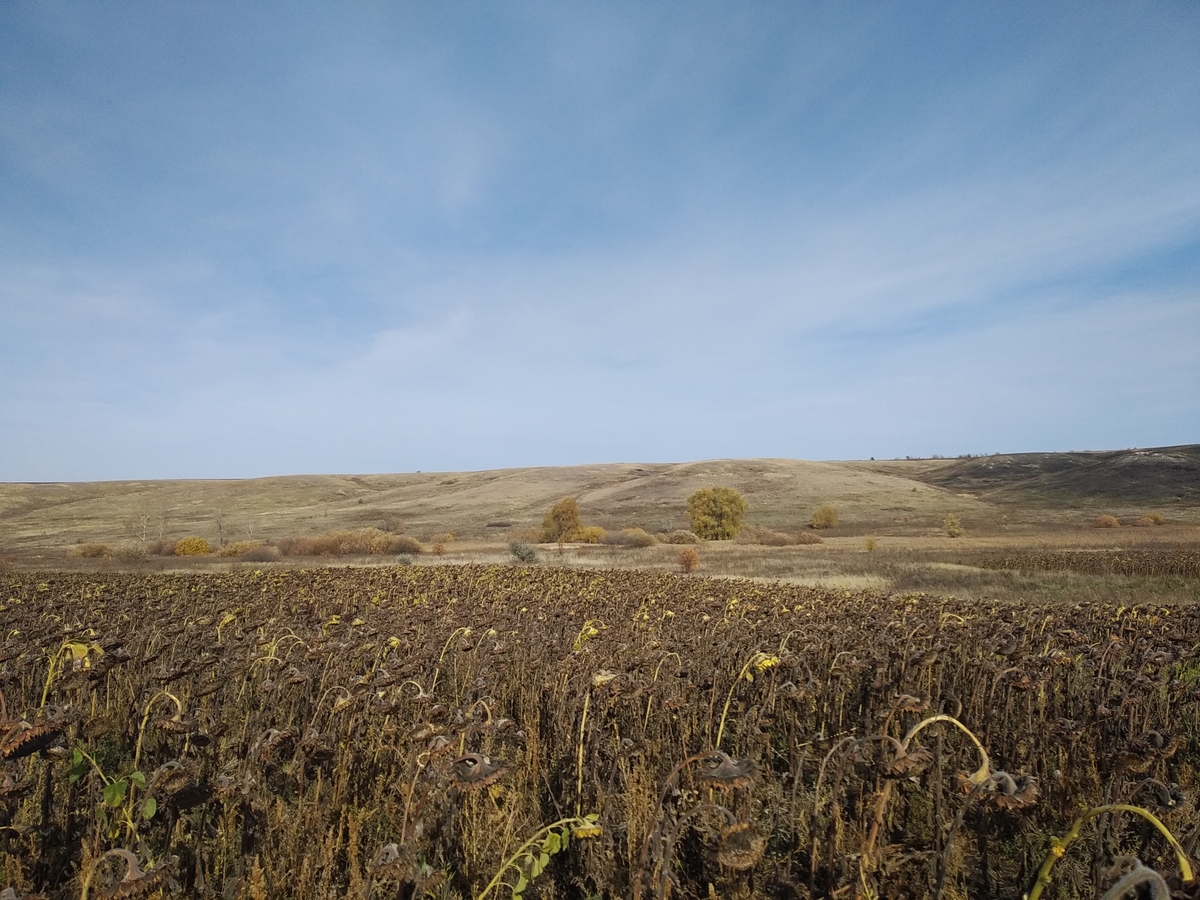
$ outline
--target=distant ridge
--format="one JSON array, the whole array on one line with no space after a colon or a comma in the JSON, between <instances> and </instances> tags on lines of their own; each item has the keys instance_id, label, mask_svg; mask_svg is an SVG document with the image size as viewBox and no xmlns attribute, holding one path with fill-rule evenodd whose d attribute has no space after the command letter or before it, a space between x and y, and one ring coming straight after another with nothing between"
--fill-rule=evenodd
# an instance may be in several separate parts
<instances>
[{"instance_id":1,"label":"distant ridge","mask_svg":"<svg viewBox=\"0 0 1200 900\"><path fill-rule=\"evenodd\" d=\"M946 465L914 476L923 482L959 493L967 493L988 501L1060 504L1115 502L1137 504L1200 503L1200 444L1107 451L1004 454L951 461Z\"/></svg>"},{"instance_id":2,"label":"distant ridge","mask_svg":"<svg viewBox=\"0 0 1200 900\"><path fill-rule=\"evenodd\" d=\"M750 524L787 532L807 528L814 510L826 502L838 508L842 534L939 534L946 515L953 514L976 534L1054 522L1088 524L1096 513L1135 516L1156 511L1175 523L1200 520L1200 444L1172 447L1116 451L1003 454L974 458L824 462L789 459L712 460L684 463L624 463L503 469L471 472L282 476L241 480L225 479L32 484L0 483L0 553L61 548L89 540L116 543L200 535L210 540L272 539L369 526L401 531L425 540L452 532L458 540L503 540L535 530L550 504L566 496L576 498L587 522L612 530L636 525L654 533L687 527L686 498L698 488L724 484L740 491L748 499Z\"/></svg>"}]
</instances>

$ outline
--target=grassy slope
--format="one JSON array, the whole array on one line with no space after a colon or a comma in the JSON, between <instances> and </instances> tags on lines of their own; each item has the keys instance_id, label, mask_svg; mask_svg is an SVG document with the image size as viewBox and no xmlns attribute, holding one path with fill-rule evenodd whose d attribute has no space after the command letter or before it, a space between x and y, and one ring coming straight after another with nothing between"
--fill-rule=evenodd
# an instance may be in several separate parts
<instances>
[{"instance_id":1,"label":"grassy slope","mask_svg":"<svg viewBox=\"0 0 1200 900\"><path fill-rule=\"evenodd\" d=\"M586 520L610 528L639 525L653 531L686 527L685 498L700 486L729 485L746 494L752 523L789 531L804 527L818 504L832 501L842 514L841 535L873 533L919 540L934 533L947 512L958 516L974 536L1022 534L1086 526L1099 508L1122 516L1158 510L1175 522L1200 523L1200 446L1085 454L1023 454L962 460L815 462L783 459L725 460L672 464L602 464L570 467L505 469L477 472L353 476L319 475L236 480L191 480L65 484L0 484L0 551L24 553L64 548L82 541L120 542L141 536L175 538L196 533L216 541L220 520L226 539L271 538L351 527L378 526L396 516L405 530L425 539L446 530L476 541L502 541L517 530L537 526L546 507L563 496L576 496Z\"/></svg>"},{"instance_id":2,"label":"grassy slope","mask_svg":"<svg viewBox=\"0 0 1200 900\"><path fill-rule=\"evenodd\" d=\"M134 536L144 515L150 536L157 537L161 524L167 538L196 532L215 539L217 517L223 519L227 537L276 537L348 527L379 526L389 514L400 517L407 531L425 536L451 530L461 537L502 537L513 529L537 525L549 504L566 495L576 496L587 521L610 527L638 525L654 530L685 527L685 498L697 488L719 484L732 486L746 494L755 522L774 527L801 528L821 502L834 501L848 519L933 520L951 510L966 516L984 517L987 505L898 475L870 471L843 464L784 460L734 460L679 464L609 464L571 467L511 469L480 472L361 476L292 476L233 481L177 481L36 485L0 484L0 544L10 549L57 546L82 541L116 541Z\"/></svg>"}]
</instances>

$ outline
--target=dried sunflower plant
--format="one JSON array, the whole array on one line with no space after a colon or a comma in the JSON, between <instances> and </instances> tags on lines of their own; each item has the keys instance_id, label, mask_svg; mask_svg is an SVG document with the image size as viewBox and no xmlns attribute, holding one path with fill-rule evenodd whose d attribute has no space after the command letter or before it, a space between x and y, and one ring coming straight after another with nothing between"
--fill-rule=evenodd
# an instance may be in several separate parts
<instances>
[{"instance_id":1,"label":"dried sunflower plant","mask_svg":"<svg viewBox=\"0 0 1200 900\"><path fill-rule=\"evenodd\" d=\"M188 573L0 572L0 896L6 897L499 898L770 896L891 898L1160 896L1196 898L1200 607L1069 603L1036 606L718 579L682 573L465 565Z\"/></svg>"}]
</instances>

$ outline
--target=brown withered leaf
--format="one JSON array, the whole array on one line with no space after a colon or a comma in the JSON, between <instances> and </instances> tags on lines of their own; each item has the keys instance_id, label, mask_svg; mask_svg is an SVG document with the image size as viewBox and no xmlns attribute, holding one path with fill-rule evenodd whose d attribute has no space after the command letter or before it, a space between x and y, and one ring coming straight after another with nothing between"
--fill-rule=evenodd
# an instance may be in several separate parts
<instances>
[{"instance_id":1,"label":"brown withered leaf","mask_svg":"<svg viewBox=\"0 0 1200 900\"><path fill-rule=\"evenodd\" d=\"M467 753L452 760L449 767L449 775L456 785L469 791L476 791L497 781L511 765L508 761L500 759L492 760L487 756L476 753Z\"/></svg>"},{"instance_id":2,"label":"brown withered leaf","mask_svg":"<svg viewBox=\"0 0 1200 900\"><path fill-rule=\"evenodd\" d=\"M903 778L916 775L925 770L933 761L933 754L929 749L919 748L908 752L898 751L896 755L884 768L884 776L890 778Z\"/></svg>"},{"instance_id":3,"label":"brown withered leaf","mask_svg":"<svg viewBox=\"0 0 1200 900\"><path fill-rule=\"evenodd\" d=\"M11 728L0 741L0 759L9 760L24 758L47 748L58 738L63 735L65 728L62 722L50 721L34 725L23 720Z\"/></svg>"},{"instance_id":4,"label":"brown withered leaf","mask_svg":"<svg viewBox=\"0 0 1200 900\"><path fill-rule=\"evenodd\" d=\"M372 878L378 881L398 882L407 879L411 872L416 860L415 848L407 847L401 849L397 843L392 842L384 845L371 863L370 872Z\"/></svg>"},{"instance_id":5,"label":"brown withered leaf","mask_svg":"<svg viewBox=\"0 0 1200 900\"><path fill-rule=\"evenodd\" d=\"M698 760L699 768L696 777L703 786L727 790L736 789L748 789L753 786L757 773L757 768L751 759L734 760L722 751L713 751Z\"/></svg>"},{"instance_id":6,"label":"brown withered leaf","mask_svg":"<svg viewBox=\"0 0 1200 900\"><path fill-rule=\"evenodd\" d=\"M153 894L166 886L175 862L174 856L166 859L146 872L142 872L136 857L131 851L124 849L114 849L105 853L103 857L115 857L123 859L126 863L126 868L122 879L109 889L100 891L100 896L106 900L128 900Z\"/></svg>"},{"instance_id":7,"label":"brown withered leaf","mask_svg":"<svg viewBox=\"0 0 1200 900\"><path fill-rule=\"evenodd\" d=\"M753 823L741 822L728 827L721 835L717 852L717 860L722 867L738 871L746 871L753 868L763 857L767 844L767 835Z\"/></svg>"}]
</instances>

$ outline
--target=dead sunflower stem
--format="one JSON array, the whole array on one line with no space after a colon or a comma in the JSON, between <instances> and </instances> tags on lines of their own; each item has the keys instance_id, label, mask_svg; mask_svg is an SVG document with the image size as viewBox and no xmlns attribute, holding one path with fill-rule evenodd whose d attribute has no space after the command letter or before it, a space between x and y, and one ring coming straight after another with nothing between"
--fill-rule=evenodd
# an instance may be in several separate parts
<instances>
[{"instance_id":1,"label":"dead sunflower stem","mask_svg":"<svg viewBox=\"0 0 1200 900\"><path fill-rule=\"evenodd\" d=\"M746 660L729 690L723 708L713 749L719 749L721 742L726 721L733 694L738 684L744 679L754 681L751 668L760 673L780 663L780 656L757 651Z\"/></svg>"},{"instance_id":2,"label":"dead sunflower stem","mask_svg":"<svg viewBox=\"0 0 1200 900\"><path fill-rule=\"evenodd\" d=\"M955 717L944 714L939 714L927 718L913 726L900 743L902 751L906 754L912 741L918 733L927 727L942 722L948 722L967 735L978 750L981 760L980 767L967 778L969 785L975 787L985 782L990 775L990 760L984 747L972 731ZM864 861L869 860L872 856L895 781L889 780L884 785L879 795L863 852Z\"/></svg>"},{"instance_id":3,"label":"dead sunflower stem","mask_svg":"<svg viewBox=\"0 0 1200 900\"><path fill-rule=\"evenodd\" d=\"M1194 875L1185 851L1171 832L1155 815L1144 808L1125 804L1109 804L1090 809L1080 816L1062 839L1052 839L1050 850L1039 871L1037 879L1031 892L1025 896L1025 900L1038 900L1046 886L1051 883L1051 872L1056 862L1064 856L1068 848L1079 836L1084 825L1092 819L1105 813L1120 812L1132 813L1140 816L1152 824L1167 841L1176 855L1183 881L1190 883L1194 880Z\"/></svg>"}]
</instances>

